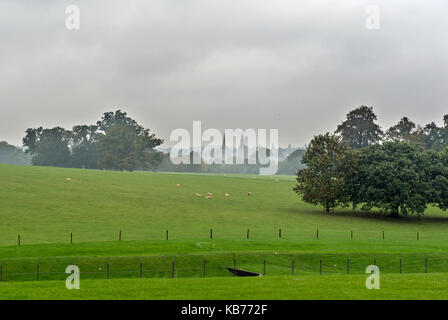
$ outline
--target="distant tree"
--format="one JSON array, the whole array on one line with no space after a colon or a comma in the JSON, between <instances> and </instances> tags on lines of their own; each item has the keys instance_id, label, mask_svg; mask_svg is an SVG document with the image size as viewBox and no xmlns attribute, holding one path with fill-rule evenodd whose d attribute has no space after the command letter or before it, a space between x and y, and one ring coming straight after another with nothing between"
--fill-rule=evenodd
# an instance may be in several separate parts
<instances>
[{"instance_id":1,"label":"distant tree","mask_svg":"<svg viewBox=\"0 0 448 320\"><path fill-rule=\"evenodd\" d=\"M359 149L381 141L383 133L380 127L375 122L377 119L372 107L361 106L347 113L347 120L338 126L335 132L341 136L343 142L347 144L350 148Z\"/></svg>"},{"instance_id":2,"label":"distant tree","mask_svg":"<svg viewBox=\"0 0 448 320\"><path fill-rule=\"evenodd\" d=\"M375 207L388 211L392 217L398 217L400 212L405 215L411 213L422 214L429 204L440 204L442 208L445 204L441 198L441 193L446 192L446 187L436 185L447 181L440 157L437 153L424 150L415 145L404 142L395 141L371 146L362 150L359 165L359 175L358 202L363 203L366 210Z\"/></svg>"},{"instance_id":3,"label":"distant tree","mask_svg":"<svg viewBox=\"0 0 448 320\"><path fill-rule=\"evenodd\" d=\"M277 173L278 174L292 175L296 175L299 169L302 169L306 167L301 161L304 154L305 154L305 150L301 149L296 150L290 154L288 156L284 161L279 162L279 167Z\"/></svg>"},{"instance_id":4,"label":"distant tree","mask_svg":"<svg viewBox=\"0 0 448 320\"><path fill-rule=\"evenodd\" d=\"M386 131L386 137L388 140L395 141L407 141L407 142L411 141L412 134L414 131L416 127L416 125L406 117L403 117L398 124L395 125L390 128Z\"/></svg>"},{"instance_id":5,"label":"distant tree","mask_svg":"<svg viewBox=\"0 0 448 320\"><path fill-rule=\"evenodd\" d=\"M163 141L157 137L147 129L140 125L134 120L128 117L125 113L119 110L114 113L108 112L104 114L102 120L97 123L100 132L98 136L98 163L100 168L116 170L126 170L147 169L156 164L160 160L152 155L154 148L160 145Z\"/></svg>"},{"instance_id":6,"label":"distant tree","mask_svg":"<svg viewBox=\"0 0 448 320\"><path fill-rule=\"evenodd\" d=\"M29 129L26 131L26 135L23 139L23 143L26 148L26 152L32 156L32 165L44 166L70 167L70 152L69 147L70 143L71 133L63 128L57 127L50 129L44 129L40 127L36 129Z\"/></svg>"},{"instance_id":7,"label":"distant tree","mask_svg":"<svg viewBox=\"0 0 448 320\"><path fill-rule=\"evenodd\" d=\"M23 152L23 150L17 147L10 145L6 142L4 141L0 141L0 163L9 164L15 164L28 165L32 162L31 161L30 157Z\"/></svg>"},{"instance_id":8,"label":"distant tree","mask_svg":"<svg viewBox=\"0 0 448 320\"><path fill-rule=\"evenodd\" d=\"M356 172L357 153L353 151L336 136L328 133L324 135L315 136L308 146L306 151L302 159L302 163L306 165L306 169L299 169L297 176L297 185L292 189L302 197L304 201L317 205L319 204L323 206L325 211L328 212L337 206L348 206L352 199L351 189Z\"/></svg>"},{"instance_id":9,"label":"distant tree","mask_svg":"<svg viewBox=\"0 0 448 320\"><path fill-rule=\"evenodd\" d=\"M98 136L98 126L94 125L81 125L73 127L71 134L73 146L72 147L72 157L71 161L72 167L79 168L94 169L98 168L98 146L97 142Z\"/></svg>"}]
</instances>

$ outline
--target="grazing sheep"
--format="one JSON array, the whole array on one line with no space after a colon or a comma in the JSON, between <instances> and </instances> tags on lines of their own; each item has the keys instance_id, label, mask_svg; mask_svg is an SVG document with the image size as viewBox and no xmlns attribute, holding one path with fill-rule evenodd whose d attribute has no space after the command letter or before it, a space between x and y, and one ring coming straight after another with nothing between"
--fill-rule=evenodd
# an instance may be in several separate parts
<instances>
[{"instance_id":1,"label":"grazing sheep","mask_svg":"<svg viewBox=\"0 0 448 320\"><path fill-rule=\"evenodd\" d=\"M68 181L71 181L71 178L67 178L64 180Z\"/></svg>"},{"instance_id":2,"label":"grazing sheep","mask_svg":"<svg viewBox=\"0 0 448 320\"><path fill-rule=\"evenodd\" d=\"M278 183L280 181L277 179L273 182Z\"/></svg>"},{"instance_id":3,"label":"grazing sheep","mask_svg":"<svg viewBox=\"0 0 448 320\"><path fill-rule=\"evenodd\" d=\"M213 193L208 192L207 195L209 196L213 196Z\"/></svg>"},{"instance_id":4,"label":"grazing sheep","mask_svg":"<svg viewBox=\"0 0 448 320\"><path fill-rule=\"evenodd\" d=\"M207 195L207 199L210 199L214 197L210 195Z\"/></svg>"},{"instance_id":5,"label":"grazing sheep","mask_svg":"<svg viewBox=\"0 0 448 320\"><path fill-rule=\"evenodd\" d=\"M202 197L202 195L198 193L196 193L195 196L198 197Z\"/></svg>"},{"instance_id":6,"label":"grazing sheep","mask_svg":"<svg viewBox=\"0 0 448 320\"><path fill-rule=\"evenodd\" d=\"M248 192L248 196L252 196L254 194L252 192Z\"/></svg>"},{"instance_id":7,"label":"grazing sheep","mask_svg":"<svg viewBox=\"0 0 448 320\"><path fill-rule=\"evenodd\" d=\"M181 186L179 185L181 184L176 184L177 187Z\"/></svg>"},{"instance_id":8,"label":"grazing sheep","mask_svg":"<svg viewBox=\"0 0 448 320\"><path fill-rule=\"evenodd\" d=\"M225 197L230 197L230 194L229 193L225 193Z\"/></svg>"}]
</instances>

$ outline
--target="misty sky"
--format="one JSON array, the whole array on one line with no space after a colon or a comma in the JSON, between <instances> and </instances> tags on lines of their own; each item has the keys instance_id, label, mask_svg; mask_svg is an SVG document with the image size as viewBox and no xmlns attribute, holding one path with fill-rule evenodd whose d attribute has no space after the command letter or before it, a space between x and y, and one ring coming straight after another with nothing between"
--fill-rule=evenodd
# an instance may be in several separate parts
<instances>
[{"instance_id":1,"label":"misty sky","mask_svg":"<svg viewBox=\"0 0 448 320\"><path fill-rule=\"evenodd\" d=\"M384 130L405 115L421 125L433 121L441 124L443 115L448 112L448 0L325 1L271 0L107 0L35 1L1 0L0 5L0 140L20 145L26 128L39 126L50 127L60 125L69 129L74 125L95 123L105 111L121 109L166 140L174 128L191 129L193 120L202 120L203 128L279 128L280 145L305 145L315 134L334 130L349 110L362 104L373 106ZM71 31L65 28L65 7L71 4L79 5L81 30ZM380 30L368 30L365 26L366 6L374 4L380 8Z\"/></svg>"}]
</instances>

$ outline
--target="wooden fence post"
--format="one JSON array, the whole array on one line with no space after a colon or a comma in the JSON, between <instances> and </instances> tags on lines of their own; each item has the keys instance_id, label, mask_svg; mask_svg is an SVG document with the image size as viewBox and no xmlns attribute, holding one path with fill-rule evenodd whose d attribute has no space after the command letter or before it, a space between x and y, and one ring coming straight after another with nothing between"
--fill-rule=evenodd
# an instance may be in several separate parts
<instances>
[{"instance_id":1,"label":"wooden fence post","mask_svg":"<svg viewBox=\"0 0 448 320\"><path fill-rule=\"evenodd\" d=\"M22 245L21 244L21 237L19 233L18 238L18 246Z\"/></svg>"},{"instance_id":2,"label":"wooden fence post","mask_svg":"<svg viewBox=\"0 0 448 320\"><path fill-rule=\"evenodd\" d=\"M291 274L294 275L294 270L295 272L294 268L295 270L295 262L296 261L292 260L291 267Z\"/></svg>"},{"instance_id":3,"label":"wooden fence post","mask_svg":"<svg viewBox=\"0 0 448 320\"><path fill-rule=\"evenodd\" d=\"M320 260L320 275L322 275L322 260Z\"/></svg>"},{"instance_id":4,"label":"wooden fence post","mask_svg":"<svg viewBox=\"0 0 448 320\"><path fill-rule=\"evenodd\" d=\"M70 235L70 243L73 243L73 237L71 232Z\"/></svg>"},{"instance_id":5,"label":"wooden fence post","mask_svg":"<svg viewBox=\"0 0 448 320\"><path fill-rule=\"evenodd\" d=\"M353 240L353 231L351 229L351 240Z\"/></svg>"},{"instance_id":6,"label":"wooden fence post","mask_svg":"<svg viewBox=\"0 0 448 320\"><path fill-rule=\"evenodd\" d=\"M36 267L36 277L37 281L39 281L40 269L40 265L38 260Z\"/></svg>"},{"instance_id":7,"label":"wooden fence post","mask_svg":"<svg viewBox=\"0 0 448 320\"><path fill-rule=\"evenodd\" d=\"M419 240L419 232L417 232L417 240Z\"/></svg>"},{"instance_id":8,"label":"wooden fence post","mask_svg":"<svg viewBox=\"0 0 448 320\"><path fill-rule=\"evenodd\" d=\"M264 260L263 263L263 276L267 275L266 274L266 260Z\"/></svg>"},{"instance_id":9,"label":"wooden fence post","mask_svg":"<svg viewBox=\"0 0 448 320\"><path fill-rule=\"evenodd\" d=\"M279 238L282 238L282 231L280 227L279 232Z\"/></svg>"},{"instance_id":10,"label":"wooden fence post","mask_svg":"<svg viewBox=\"0 0 448 320\"><path fill-rule=\"evenodd\" d=\"M172 260L172 278L175 278L175 262L176 261Z\"/></svg>"},{"instance_id":11,"label":"wooden fence post","mask_svg":"<svg viewBox=\"0 0 448 320\"><path fill-rule=\"evenodd\" d=\"M0 281L3 281L3 267L4 266L0 265Z\"/></svg>"},{"instance_id":12,"label":"wooden fence post","mask_svg":"<svg viewBox=\"0 0 448 320\"><path fill-rule=\"evenodd\" d=\"M428 265L427 263L427 259L425 256L425 273L427 273L427 269Z\"/></svg>"},{"instance_id":13,"label":"wooden fence post","mask_svg":"<svg viewBox=\"0 0 448 320\"><path fill-rule=\"evenodd\" d=\"M316 239L319 239L319 229L317 229L316 232Z\"/></svg>"},{"instance_id":14,"label":"wooden fence post","mask_svg":"<svg viewBox=\"0 0 448 320\"><path fill-rule=\"evenodd\" d=\"M166 230L166 240L170 239L169 238L169 232L170 231Z\"/></svg>"},{"instance_id":15,"label":"wooden fence post","mask_svg":"<svg viewBox=\"0 0 448 320\"><path fill-rule=\"evenodd\" d=\"M402 260L400 257L399 264L399 272L401 275L402 271Z\"/></svg>"},{"instance_id":16,"label":"wooden fence post","mask_svg":"<svg viewBox=\"0 0 448 320\"><path fill-rule=\"evenodd\" d=\"M385 234L383 229L382 234L382 238L384 241L385 237Z\"/></svg>"},{"instance_id":17,"label":"wooden fence post","mask_svg":"<svg viewBox=\"0 0 448 320\"><path fill-rule=\"evenodd\" d=\"M110 267L109 263L107 263L106 268L106 273L107 279L110 279Z\"/></svg>"},{"instance_id":18,"label":"wooden fence post","mask_svg":"<svg viewBox=\"0 0 448 320\"><path fill-rule=\"evenodd\" d=\"M122 239L122 232L120 229L119 234L119 241L123 240Z\"/></svg>"},{"instance_id":19,"label":"wooden fence post","mask_svg":"<svg viewBox=\"0 0 448 320\"><path fill-rule=\"evenodd\" d=\"M139 266L140 278L140 280L143 276L143 264L140 262Z\"/></svg>"},{"instance_id":20,"label":"wooden fence post","mask_svg":"<svg viewBox=\"0 0 448 320\"><path fill-rule=\"evenodd\" d=\"M213 231L214 230L210 229L210 239L213 239Z\"/></svg>"},{"instance_id":21,"label":"wooden fence post","mask_svg":"<svg viewBox=\"0 0 448 320\"><path fill-rule=\"evenodd\" d=\"M246 236L248 240L249 238L249 227L247 230L247 235Z\"/></svg>"}]
</instances>

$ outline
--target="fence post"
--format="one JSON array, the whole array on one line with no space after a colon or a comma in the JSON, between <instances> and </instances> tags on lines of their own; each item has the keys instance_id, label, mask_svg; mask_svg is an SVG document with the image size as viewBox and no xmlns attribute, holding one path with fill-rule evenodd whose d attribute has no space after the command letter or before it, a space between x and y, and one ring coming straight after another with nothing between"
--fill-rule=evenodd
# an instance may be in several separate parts
<instances>
[{"instance_id":1,"label":"fence post","mask_svg":"<svg viewBox=\"0 0 448 320\"><path fill-rule=\"evenodd\" d=\"M40 266L39 259L36 266L36 278L38 282L39 280Z\"/></svg>"},{"instance_id":2,"label":"fence post","mask_svg":"<svg viewBox=\"0 0 448 320\"><path fill-rule=\"evenodd\" d=\"M267 275L266 274L266 260L264 260L263 263L263 276Z\"/></svg>"},{"instance_id":3,"label":"fence post","mask_svg":"<svg viewBox=\"0 0 448 320\"><path fill-rule=\"evenodd\" d=\"M249 227L247 230L247 235L246 236L248 240L249 238Z\"/></svg>"},{"instance_id":4,"label":"fence post","mask_svg":"<svg viewBox=\"0 0 448 320\"><path fill-rule=\"evenodd\" d=\"M106 268L107 275L107 279L110 279L110 267L109 263L107 263Z\"/></svg>"},{"instance_id":5,"label":"fence post","mask_svg":"<svg viewBox=\"0 0 448 320\"><path fill-rule=\"evenodd\" d=\"M320 260L320 275L322 275L322 260Z\"/></svg>"},{"instance_id":6,"label":"fence post","mask_svg":"<svg viewBox=\"0 0 448 320\"><path fill-rule=\"evenodd\" d=\"M206 261L204 258L203 263L203 276L205 279L206 275Z\"/></svg>"},{"instance_id":7,"label":"fence post","mask_svg":"<svg viewBox=\"0 0 448 320\"><path fill-rule=\"evenodd\" d=\"M166 230L166 240L169 240L169 232L170 231Z\"/></svg>"},{"instance_id":8,"label":"fence post","mask_svg":"<svg viewBox=\"0 0 448 320\"><path fill-rule=\"evenodd\" d=\"M140 280L143 276L143 265L141 261L139 267L141 268L139 269L140 273Z\"/></svg>"},{"instance_id":9,"label":"fence post","mask_svg":"<svg viewBox=\"0 0 448 320\"><path fill-rule=\"evenodd\" d=\"M347 274L350 274L350 258L347 258Z\"/></svg>"},{"instance_id":10,"label":"fence post","mask_svg":"<svg viewBox=\"0 0 448 320\"><path fill-rule=\"evenodd\" d=\"M172 278L175 278L175 262L173 259L172 264Z\"/></svg>"},{"instance_id":11,"label":"fence post","mask_svg":"<svg viewBox=\"0 0 448 320\"><path fill-rule=\"evenodd\" d=\"M382 238L384 241L385 237L385 234L383 229L382 234Z\"/></svg>"},{"instance_id":12,"label":"fence post","mask_svg":"<svg viewBox=\"0 0 448 320\"><path fill-rule=\"evenodd\" d=\"M353 240L353 231L351 229L351 240Z\"/></svg>"},{"instance_id":13,"label":"fence post","mask_svg":"<svg viewBox=\"0 0 448 320\"><path fill-rule=\"evenodd\" d=\"M214 230L210 229L210 239L213 239L213 231Z\"/></svg>"},{"instance_id":14,"label":"fence post","mask_svg":"<svg viewBox=\"0 0 448 320\"><path fill-rule=\"evenodd\" d=\"M417 232L417 240L419 240L419 232Z\"/></svg>"},{"instance_id":15,"label":"fence post","mask_svg":"<svg viewBox=\"0 0 448 320\"><path fill-rule=\"evenodd\" d=\"M119 234L119 241L123 240L122 239L122 232L120 229Z\"/></svg>"},{"instance_id":16,"label":"fence post","mask_svg":"<svg viewBox=\"0 0 448 320\"><path fill-rule=\"evenodd\" d=\"M21 244L21 238L19 233L18 238L18 246L22 245Z\"/></svg>"},{"instance_id":17,"label":"fence post","mask_svg":"<svg viewBox=\"0 0 448 320\"><path fill-rule=\"evenodd\" d=\"M279 238L282 238L282 231L280 227L279 230Z\"/></svg>"},{"instance_id":18,"label":"fence post","mask_svg":"<svg viewBox=\"0 0 448 320\"><path fill-rule=\"evenodd\" d=\"M376 266L376 258L374 258L373 263L374 266Z\"/></svg>"},{"instance_id":19,"label":"fence post","mask_svg":"<svg viewBox=\"0 0 448 320\"><path fill-rule=\"evenodd\" d=\"M319 239L319 229L317 229L316 232L316 239Z\"/></svg>"},{"instance_id":20,"label":"fence post","mask_svg":"<svg viewBox=\"0 0 448 320\"><path fill-rule=\"evenodd\" d=\"M291 274L294 275L295 263L294 259L293 261L292 259L291 268Z\"/></svg>"},{"instance_id":21,"label":"fence post","mask_svg":"<svg viewBox=\"0 0 448 320\"><path fill-rule=\"evenodd\" d=\"M0 265L0 281L3 281L3 267L4 266Z\"/></svg>"},{"instance_id":22,"label":"fence post","mask_svg":"<svg viewBox=\"0 0 448 320\"><path fill-rule=\"evenodd\" d=\"M402 271L402 260L400 257L399 264L399 272L401 275Z\"/></svg>"},{"instance_id":23,"label":"fence post","mask_svg":"<svg viewBox=\"0 0 448 320\"><path fill-rule=\"evenodd\" d=\"M72 233L70 233L70 243L73 243L73 240Z\"/></svg>"},{"instance_id":24,"label":"fence post","mask_svg":"<svg viewBox=\"0 0 448 320\"><path fill-rule=\"evenodd\" d=\"M427 267L428 267L427 263L427 259L425 256L425 273L427 273Z\"/></svg>"}]
</instances>

